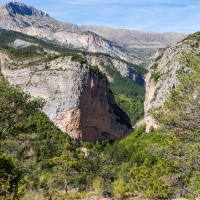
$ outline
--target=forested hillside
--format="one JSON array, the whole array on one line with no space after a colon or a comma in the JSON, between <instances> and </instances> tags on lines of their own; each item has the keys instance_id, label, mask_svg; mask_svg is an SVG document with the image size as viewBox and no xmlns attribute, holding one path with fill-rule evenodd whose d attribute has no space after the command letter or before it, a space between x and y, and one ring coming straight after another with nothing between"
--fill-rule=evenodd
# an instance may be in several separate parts
<instances>
[{"instance_id":1,"label":"forested hillside","mask_svg":"<svg viewBox=\"0 0 200 200\"><path fill-rule=\"evenodd\" d=\"M42 106L40 101L28 101L29 96L19 91L19 89L10 87L5 80L1 76L0 85L0 101L1 119L0 123L1 131L0 174L1 191L0 193L1 199L21 199L24 195L28 197L31 192L36 194L41 189L45 192L41 195L45 198L53 196L59 196L59 191L64 190L68 193L68 189L75 188L79 188L78 191L85 191L89 186L93 176L89 174L93 171L93 166L90 160L85 158L84 151L81 150L82 144L77 141L73 141L65 134L55 127L43 113L37 109Z\"/></svg>"},{"instance_id":2,"label":"forested hillside","mask_svg":"<svg viewBox=\"0 0 200 200\"><path fill-rule=\"evenodd\" d=\"M117 103L126 113L129 117L131 121L132 125L133 125L144 116L144 100L145 94L144 83L143 85L139 85L134 82L130 79L121 76L119 72L111 66L106 66L106 71L112 78L113 76L113 80L110 84L110 87L115 97ZM144 77L146 71L142 72L141 72Z\"/></svg>"},{"instance_id":3,"label":"forested hillside","mask_svg":"<svg viewBox=\"0 0 200 200\"><path fill-rule=\"evenodd\" d=\"M48 14L33 7L17 2L10 2L0 8L0 200L165 200L200 200L200 31L190 35L175 32L159 33L151 32L147 33L133 30L117 29L93 26L80 26L66 22L61 22L53 18ZM58 16L65 21L64 16L81 22L86 19L91 22L105 23L115 25L114 19L117 19L116 27L138 27L150 31L162 30L190 32L197 28L195 18L200 4L186 0L178 3L163 2L157 0L148 2L114 1L98 1L60 2L51 13ZM53 3L42 2L42 7L52 8ZM191 17L187 15L192 13Z\"/></svg>"},{"instance_id":4,"label":"forested hillside","mask_svg":"<svg viewBox=\"0 0 200 200\"><path fill-rule=\"evenodd\" d=\"M200 59L198 55L187 54L179 61L188 68L179 73L180 84L177 89L171 89L169 96L165 102L164 106L152 111L153 116L158 120L160 128L149 133L145 133L145 127L141 127L132 134L128 136L124 139L116 143L105 150L103 158L113 162L109 162L113 170L115 179L113 185L113 193L117 199L125 199L128 192L138 191L148 198L156 199L160 199L180 197L184 197L188 199L194 199L200 195L200 181L199 177L200 165L200 130L199 126L200 122L200 75Z\"/></svg>"}]
</instances>

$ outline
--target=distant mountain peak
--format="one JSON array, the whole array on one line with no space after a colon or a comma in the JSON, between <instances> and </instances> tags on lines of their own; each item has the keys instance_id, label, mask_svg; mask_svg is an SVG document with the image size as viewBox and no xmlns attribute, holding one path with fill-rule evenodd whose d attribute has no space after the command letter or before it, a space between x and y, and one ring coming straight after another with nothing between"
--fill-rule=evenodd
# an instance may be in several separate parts
<instances>
[{"instance_id":1,"label":"distant mountain peak","mask_svg":"<svg viewBox=\"0 0 200 200\"><path fill-rule=\"evenodd\" d=\"M46 16L48 17L49 15L43 12L32 7L28 6L23 3L17 2L10 2L8 3L1 8L6 11L7 11L9 15L14 17L15 16L18 14L18 15L27 16L33 16L41 18L42 17Z\"/></svg>"}]
</instances>

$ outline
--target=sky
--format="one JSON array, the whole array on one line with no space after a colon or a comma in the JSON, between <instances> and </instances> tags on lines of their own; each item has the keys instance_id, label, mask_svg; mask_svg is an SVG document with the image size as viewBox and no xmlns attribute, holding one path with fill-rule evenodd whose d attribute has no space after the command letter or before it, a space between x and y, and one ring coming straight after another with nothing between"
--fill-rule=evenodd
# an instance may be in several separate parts
<instances>
[{"instance_id":1,"label":"sky","mask_svg":"<svg viewBox=\"0 0 200 200\"><path fill-rule=\"evenodd\" d=\"M27 5L32 6L47 13L52 17L60 21L73 23L79 25L93 25L110 27L115 28L121 28L151 32L170 32L193 33L200 30L200 0L33 0L20 0L18 1L24 3ZM10 1L0 0L0 6Z\"/></svg>"}]
</instances>

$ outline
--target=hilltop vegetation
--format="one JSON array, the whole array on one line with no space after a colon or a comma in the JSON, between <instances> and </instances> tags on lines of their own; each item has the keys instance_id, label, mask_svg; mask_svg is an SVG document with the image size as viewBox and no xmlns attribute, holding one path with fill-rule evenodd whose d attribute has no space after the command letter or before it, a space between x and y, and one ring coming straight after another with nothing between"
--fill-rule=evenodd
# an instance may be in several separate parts
<instances>
[{"instance_id":1,"label":"hilltop vegetation","mask_svg":"<svg viewBox=\"0 0 200 200\"><path fill-rule=\"evenodd\" d=\"M140 119L144 116L144 103L145 91L144 86L140 85L137 84L130 79L121 76L119 72L115 69L113 67L107 66L105 68L107 73L113 78L113 80L110 84L110 87L115 97L117 103L126 113L129 117L133 125Z\"/></svg>"},{"instance_id":2,"label":"hilltop vegetation","mask_svg":"<svg viewBox=\"0 0 200 200\"><path fill-rule=\"evenodd\" d=\"M182 40L183 41L191 40L195 40L199 42L200 42L200 32L199 31L193 34L188 35L187 37Z\"/></svg>"}]
</instances>

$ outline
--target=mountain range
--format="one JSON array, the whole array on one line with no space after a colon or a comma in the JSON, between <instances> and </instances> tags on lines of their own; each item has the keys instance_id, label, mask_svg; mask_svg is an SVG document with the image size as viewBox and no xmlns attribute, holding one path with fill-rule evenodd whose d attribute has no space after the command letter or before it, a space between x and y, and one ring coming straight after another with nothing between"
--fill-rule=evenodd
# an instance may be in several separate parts
<instances>
[{"instance_id":1,"label":"mountain range","mask_svg":"<svg viewBox=\"0 0 200 200\"><path fill-rule=\"evenodd\" d=\"M0 27L8 30L12 30L21 32L30 35L35 36L53 41L59 44L91 52L99 52L108 54L111 56L118 57L127 61L137 64L147 61L158 48L165 48L174 44L184 38L187 34L175 33L147 33L138 31L126 30L117 30L109 28L101 27L83 26L79 26L69 23L63 23L58 21L54 19L44 12L43 12L32 7L27 6L23 3L11 2L0 8Z\"/></svg>"}]
</instances>

